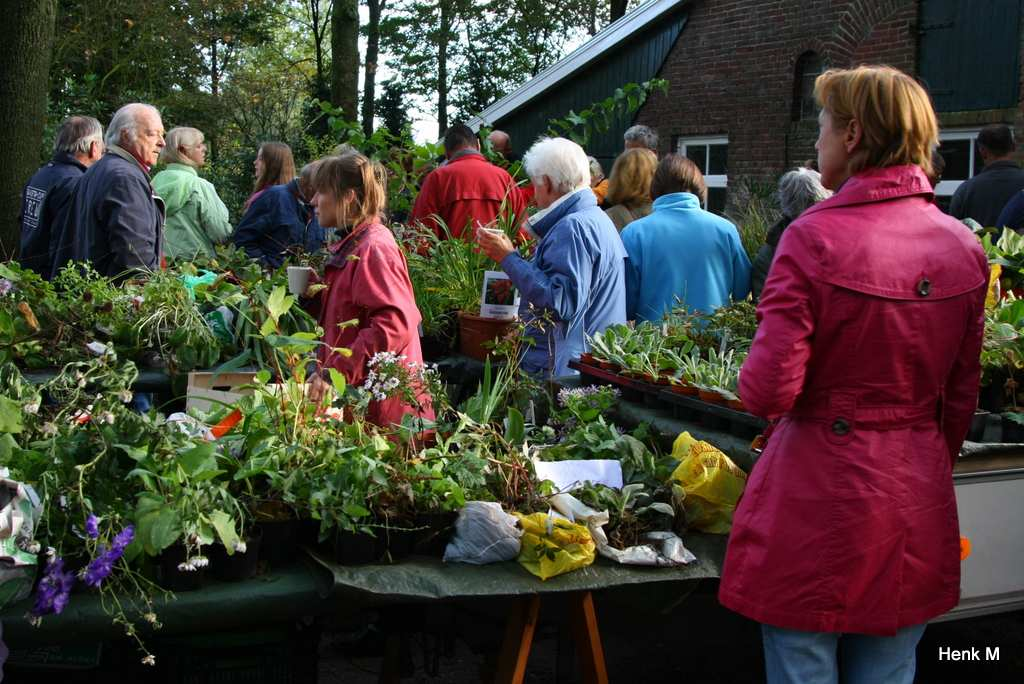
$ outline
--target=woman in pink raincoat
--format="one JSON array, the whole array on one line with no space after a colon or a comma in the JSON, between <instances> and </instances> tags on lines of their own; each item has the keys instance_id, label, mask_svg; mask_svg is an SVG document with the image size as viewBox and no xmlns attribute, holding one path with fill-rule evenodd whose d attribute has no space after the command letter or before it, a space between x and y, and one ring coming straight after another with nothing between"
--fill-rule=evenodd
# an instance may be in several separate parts
<instances>
[{"instance_id":1,"label":"woman in pink raincoat","mask_svg":"<svg viewBox=\"0 0 1024 684\"><path fill-rule=\"evenodd\" d=\"M361 154L352 152L339 157L329 157L321 161L316 171L314 203L321 227L338 227L341 238L329 247L330 255L324 273L325 290L318 293L314 304L324 336L318 359L322 374L313 378L311 395L318 399L328 387L327 369L334 368L344 374L349 385L362 385L368 377L368 364L378 352L392 352L417 369L422 368L423 361L418 332L421 315L417 307L405 259L391 232L380 220L386 200L384 170ZM407 413L432 421L434 417L428 393L420 386L415 404L405 403L400 395L370 403L367 420L384 427L399 425ZM350 357L333 352L332 348L348 348L351 352ZM338 326L349 320L358 320L358 325Z\"/></svg>"},{"instance_id":2,"label":"woman in pink raincoat","mask_svg":"<svg viewBox=\"0 0 1024 684\"><path fill-rule=\"evenodd\" d=\"M768 682L837 682L841 672L845 684L914 681L915 649L927 621L955 607L959 591L959 531L951 472L976 405L988 267L982 249L969 230L931 204L931 153L937 142L937 122L927 94L912 78L887 66L828 71L816 81L815 94L821 107L818 161L823 185L836 195L806 210L784 233L766 282L757 312L760 325L740 378L740 397L751 412L777 422L736 511L719 592L721 604L762 623Z\"/></svg>"}]
</instances>

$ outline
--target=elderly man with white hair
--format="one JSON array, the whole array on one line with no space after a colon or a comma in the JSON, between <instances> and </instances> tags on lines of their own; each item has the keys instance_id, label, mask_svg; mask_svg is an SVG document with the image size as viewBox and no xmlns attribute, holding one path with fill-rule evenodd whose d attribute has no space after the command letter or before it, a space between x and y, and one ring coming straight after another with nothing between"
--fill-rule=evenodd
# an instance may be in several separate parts
<instances>
[{"instance_id":1,"label":"elderly man with white hair","mask_svg":"<svg viewBox=\"0 0 1024 684\"><path fill-rule=\"evenodd\" d=\"M165 144L163 126L159 112L148 104L134 103L122 107L114 115L106 133L106 154L85 173L79 181L54 254L54 273L69 261L89 261L100 274L111 277L120 276L136 271L153 271L160 267L162 252L163 201L153 192L149 174Z\"/></svg>"},{"instance_id":2,"label":"elderly man with white hair","mask_svg":"<svg viewBox=\"0 0 1024 684\"><path fill-rule=\"evenodd\" d=\"M766 244L761 246L752 264L751 277L751 291L755 302L758 301L772 263L775 251L785 229L809 207L831 196L833 192L823 187L818 172L808 168L799 167L784 174L780 179L778 187L778 198L781 209L782 217L767 231Z\"/></svg>"},{"instance_id":3,"label":"elderly man with white hair","mask_svg":"<svg viewBox=\"0 0 1024 684\"><path fill-rule=\"evenodd\" d=\"M53 157L33 175L23 190L20 219L21 233L19 261L22 266L34 270L47 280L51 278L52 245L65 221L75 186L88 167L98 161L104 153L103 130L97 119L87 116L71 116L62 122L55 139Z\"/></svg>"},{"instance_id":4,"label":"elderly man with white hair","mask_svg":"<svg viewBox=\"0 0 1024 684\"><path fill-rule=\"evenodd\" d=\"M540 210L527 221L527 229L539 238L532 260L523 259L515 250L510 240L499 231L478 230L478 241L484 252L500 264L522 296L520 314L527 325L525 334L533 339L521 361L523 370L538 377L554 377L572 374L567 363L587 350L585 338L626 320L624 271L625 249L613 224L599 207L590 186L590 172L587 156L578 144L563 138L542 138L524 154L524 167L536 190L535 201Z\"/></svg>"}]
</instances>

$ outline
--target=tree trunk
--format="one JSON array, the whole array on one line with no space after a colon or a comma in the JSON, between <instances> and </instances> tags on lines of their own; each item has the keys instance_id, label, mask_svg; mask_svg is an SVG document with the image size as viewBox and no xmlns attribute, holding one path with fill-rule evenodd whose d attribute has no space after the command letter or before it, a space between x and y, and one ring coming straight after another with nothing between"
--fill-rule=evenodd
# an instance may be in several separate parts
<instances>
[{"instance_id":1,"label":"tree trunk","mask_svg":"<svg viewBox=\"0 0 1024 684\"><path fill-rule=\"evenodd\" d=\"M440 0L440 28L438 42L438 73L437 80L438 110L437 114L438 124L438 137L443 137L448 127L447 109L448 105L448 77L447 68L448 46L452 21L450 3L446 0Z\"/></svg>"},{"instance_id":2,"label":"tree trunk","mask_svg":"<svg viewBox=\"0 0 1024 684\"><path fill-rule=\"evenodd\" d=\"M610 0L610 22L613 22L622 17L626 13L628 2L628 0Z\"/></svg>"},{"instance_id":3,"label":"tree trunk","mask_svg":"<svg viewBox=\"0 0 1024 684\"><path fill-rule=\"evenodd\" d=\"M0 256L16 257L20 239L20 227L17 220L20 212L22 187L39 165L45 116L56 11L56 0L17 0L7 4L5 15L5 35L0 47L0 121L4 121L4 162L0 167Z\"/></svg>"},{"instance_id":4,"label":"tree trunk","mask_svg":"<svg viewBox=\"0 0 1024 684\"><path fill-rule=\"evenodd\" d=\"M358 9L358 0L334 0L331 43L332 47L331 82L331 100L333 105L343 110L343 117L350 121L357 121L358 83L359 62L358 47L359 22Z\"/></svg>"},{"instance_id":5,"label":"tree trunk","mask_svg":"<svg viewBox=\"0 0 1024 684\"><path fill-rule=\"evenodd\" d=\"M365 135L369 136L373 133L376 103L375 92L376 73L378 64L380 33L380 18L387 0L367 0L369 12L369 22L367 28L367 46L365 58L363 97L361 105L362 124Z\"/></svg>"}]
</instances>

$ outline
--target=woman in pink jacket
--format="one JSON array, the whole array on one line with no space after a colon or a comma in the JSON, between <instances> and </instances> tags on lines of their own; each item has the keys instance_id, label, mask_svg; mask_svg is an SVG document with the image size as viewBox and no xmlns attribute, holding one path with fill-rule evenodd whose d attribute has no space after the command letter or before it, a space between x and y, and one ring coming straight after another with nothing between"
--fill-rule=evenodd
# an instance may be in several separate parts
<instances>
[{"instance_id":1,"label":"woman in pink jacket","mask_svg":"<svg viewBox=\"0 0 1024 684\"><path fill-rule=\"evenodd\" d=\"M969 230L931 204L931 153L937 142L937 122L926 92L908 75L884 66L825 72L816 82L815 95L821 107L818 161L823 185L836 195L806 210L784 233L765 285L757 312L760 324L739 382L742 401L753 412L775 422L766 449L754 468L735 515L719 593L721 604L762 623L768 682L837 682L841 670L844 683L913 682L916 645L927 621L955 607L959 590L959 532L951 472L977 402L987 269L985 255Z\"/></svg>"},{"instance_id":2,"label":"woman in pink jacket","mask_svg":"<svg viewBox=\"0 0 1024 684\"><path fill-rule=\"evenodd\" d=\"M324 279L327 289L320 291L314 304L324 336L318 359L322 374L312 379L311 397L318 399L330 387L325 375L328 368L334 368L344 374L349 385L363 385L370 376L369 364L377 353L392 352L408 364L422 369L423 361L418 332L421 315L417 307L405 259L392 234L381 219L386 199L384 170L361 154L351 152L339 157L329 157L319 162L314 181L316 193L313 201L321 227L337 227L341 238L329 247L331 253L325 268ZM404 402L400 395L370 403L367 419L380 426L391 427L402 423L404 415L411 414L431 421L434 417L429 395L423 387L418 387L414 404ZM330 350L334 348L346 348L352 352L348 357ZM338 324L355 319L356 325L342 326Z\"/></svg>"}]
</instances>

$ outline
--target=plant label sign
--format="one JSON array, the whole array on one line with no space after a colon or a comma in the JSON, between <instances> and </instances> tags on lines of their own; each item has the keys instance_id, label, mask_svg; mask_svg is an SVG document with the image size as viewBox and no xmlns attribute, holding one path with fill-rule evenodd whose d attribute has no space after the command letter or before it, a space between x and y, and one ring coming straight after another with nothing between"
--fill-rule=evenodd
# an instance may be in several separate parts
<instances>
[{"instance_id":1,"label":"plant label sign","mask_svg":"<svg viewBox=\"0 0 1024 684\"><path fill-rule=\"evenodd\" d=\"M481 296L480 317L485 318L508 320L515 319L519 308L520 298L519 292L513 285L507 274L501 271L489 271L485 271Z\"/></svg>"}]
</instances>

